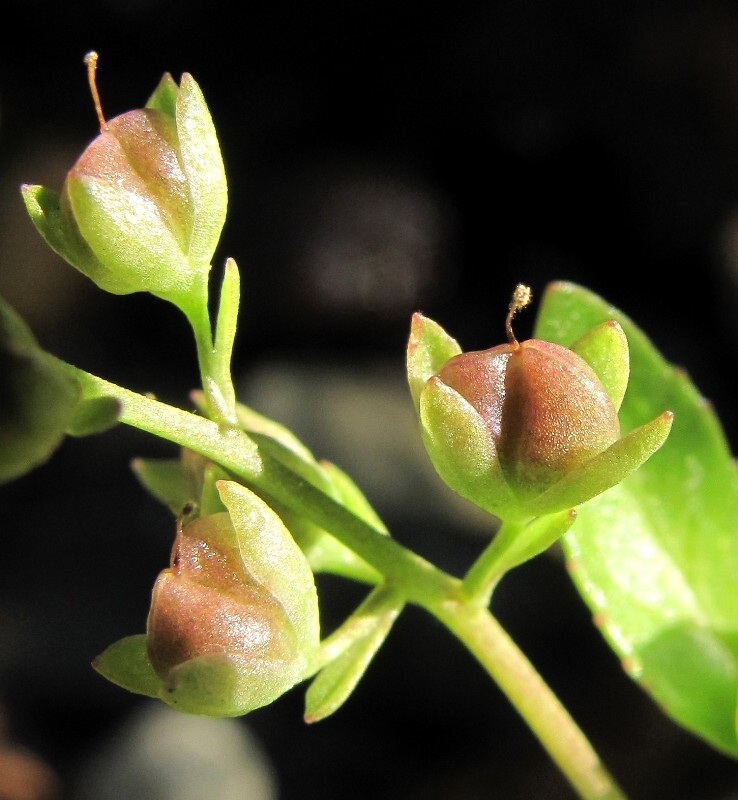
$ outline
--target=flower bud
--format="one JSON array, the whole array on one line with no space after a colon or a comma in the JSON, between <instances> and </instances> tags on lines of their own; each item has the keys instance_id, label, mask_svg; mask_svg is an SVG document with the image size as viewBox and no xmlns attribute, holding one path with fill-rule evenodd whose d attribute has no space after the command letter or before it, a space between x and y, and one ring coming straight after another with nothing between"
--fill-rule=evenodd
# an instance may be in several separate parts
<instances>
[{"instance_id":1,"label":"flower bud","mask_svg":"<svg viewBox=\"0 0 738 800\"><path fill-rule=\"evenodd\" d=\"M284 609L267 587L256 584L246 570L236 543L236 535L228 513L221 512L192 521L180 529L174 545L171 567L161 572L154 586L147 626L147 650L153 669L162 680L176 690L178 669L196 660L222 659L233 671L248 670L255 680L282 682L285 672L290 672L298 649L297 638Z\"/></svg>"},{"instance_id":2,"label":"flower bud","mask_svg":"<svg viewBox=\"0 0 738 800\"><path fill-rule=\"evenodd\" d=\"M102 131L88 146L68 174L60 196L43 186L23 186L25 205L38 230L55 251L106 291L118 294L147 291L182 306L191 291L201 295L225 218L227 191L224 168L214 126L199 87L189 74L183 74L180 86L166 73L145 108L127 112L105 122L94 89L92 59L91 80Z\"/></svg>"},{"instance_id":3,"label":"flower bud","mask_svg":"<svg viewBox=\"0 0 738 800\"><path fill-rule=\"evenodd\" d=\"M525 519L573 507L610 488L643 463L663 443L670 430L672 418L670 411L622 438L617 414L627 383L629 364L627 339L620 325L612 320L596 327L570 348L535 339L519 343L512 334L511 319L518 307L514 298L507 321L509 342L483 351L460 353L458 346L437 324L415 314L408 349L408 378L420 419L424 443L437 472L453 490L502 519Z\"/></svg>"},{"instance_id":4,"label":"flower bud","mask_svg":"<svg viewBox=\"0 0 738 800\"><path fill-rule=\"evenodd\" d=\"M112 681L132 691L158 697L180 711L215 716L236 716L270 703L309 674L319 647L319 623L316 588L307 561L277 516L261 499L233 481L218 481L218 491L227 510L213 513L179 526L169 567L160 573L154 586L145 636L126 637L106 650L95 662L95 668Z\"/></svg>"},{"instance_id":5,"label":"flower bud","mask_svg":"<svg viewBox=\"0 0 738 800\"><path fill-rule=\"evenodd\" d=\"M530 499L544 491L567 473L605 450L619 438L620 430L616 409L590 366L573 351L552 343L533 339L518 344L504 344L482 351L462 353L448 360L437 377L473 406L489 429L508 485L520 499Z\"/></svg>"}]
</instances>

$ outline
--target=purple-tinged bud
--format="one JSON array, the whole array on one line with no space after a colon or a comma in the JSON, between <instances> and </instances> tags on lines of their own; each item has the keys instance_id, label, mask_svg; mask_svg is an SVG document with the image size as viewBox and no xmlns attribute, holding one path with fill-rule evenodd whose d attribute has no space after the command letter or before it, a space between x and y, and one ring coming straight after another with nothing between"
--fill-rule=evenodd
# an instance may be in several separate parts
<instances>
[{"instance_id":1,"label":"purple-tinged bud","mask_svg":"<svg viewBox=\"0 0 738 800\"><path fill-rule=\"evenodd\" d=\"M155 672L166 682L176 677L176 668L194 659L219 656L227 659L234 669L244 669L263 678L288 669L297 649L296 636L282 606L267 588L254 582L241 559L229 514L222 512L191 521L179 530L173 549L171 566L160 573L154 585L147 625L148 654Z\"/></svg>"},{"instance_id":2,"label":"purple-tinged bud","mask_svg":"<svg viewBox=\"0 0 738 800\"><path fill-rule=\"evenodd\" d=\"M475 408L490 431L507 483L519 499L530 499L546 490L564 475L605 450L619 438L620 428L616 410L594 371L584 360L571 350L545 341L531 339L520 343L500 345L487 350L463 353L450 359L437 376Z\"/></svg>"},{"instance_id":3,"label":"purple-tinged bud","mask_svg":"<svg viewBox=\"0 0 738 800\"><path fill-rule=\"evenodd\" d=\"M69 171L61 195L40 186L24 185L22 191L29 215L43 237L55 251L104 290L118 294L146 291L169 300L180 306L188 306L188 294L203 296L205 282L224 222L227 204L227 187L222 159L212 120L199 87L190 74L183 74L180 86L166 73L144 109L132 110L105 122L93 82L95 58L87 59L101 130Z\"/></svg>"},{"instance_id":4,"label":"purple-tinged bud","mask_svg":"<svg viewBox=\"0 0 738 800\"><path fill-rule=\"evenodd\" d=\"M629 365L627 340L621 326L612 320L593 329L570 348L535 339L517 342L510 323L515 312L529 303L530 293L526 287L517 287L507 319L508 342L486 350L462 353L456 342L436 324L419 314L414 315L408 347L408 381L419 416L424 443L437 472L453 490L501 519L527 519L577 506L621 481L664 443L673 421L670 411L622 438L617 414L627 383Z\"/></svg>"},{"instance_id":5,"label":"purple-tinged bud","mask_svg":"<svg viewBox=\"0 0 738 800\"><path fill-rule=\"evenodd\" d=\"M111 681L131 691L159 698L180 711L211 716L237 716L270 703L313 672L320 641L317 593L309 564L278 516L259 497L233 481L218 481L216 485L226 511L218 511L178 526L170 567L160 573L153 588L146 633L125 638L108 647L94 662L95 668Z\"/></svg>"}]
</instances>

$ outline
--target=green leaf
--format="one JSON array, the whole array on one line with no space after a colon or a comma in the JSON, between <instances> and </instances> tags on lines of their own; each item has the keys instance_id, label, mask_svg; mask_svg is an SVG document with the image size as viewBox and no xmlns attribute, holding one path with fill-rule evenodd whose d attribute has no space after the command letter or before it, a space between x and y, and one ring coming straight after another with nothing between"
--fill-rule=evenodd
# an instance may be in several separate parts
<instances>
[{"instance_id":1,"label":"green leaf","mask_svg":"<svg viewBox=\"0 0 738 800\"><path fill-rule=\"evenodd\" d=\"M593 293L570 283L553 283L546 289L536 326L536 336L568 346L593 326L613 317L622 325L630 344L630 379L620 414L622 429L628 432L670 408L675 413L672 430L664 445L638 470L621 483L580 507L576 523L562 540L574 584L594 614L595 622L631 677L680 725L732 757L738 757L735 716L738 679L738 473L718 418L684 372L667 363L644 333L624 314Z\"/></svg>"},{"instance_id":2,"label":"green leaf","mask_svg":"<svg viewBox=\"0 0 738 800\"><path fill-rule=\"evenodd\" d=\"M0 483L17 478L45 462L61 443L80 403L81 391L78 382L65 371L62 364L40 348L26 325L11 307L0 298Z\"/></svg>"}]
</instances>

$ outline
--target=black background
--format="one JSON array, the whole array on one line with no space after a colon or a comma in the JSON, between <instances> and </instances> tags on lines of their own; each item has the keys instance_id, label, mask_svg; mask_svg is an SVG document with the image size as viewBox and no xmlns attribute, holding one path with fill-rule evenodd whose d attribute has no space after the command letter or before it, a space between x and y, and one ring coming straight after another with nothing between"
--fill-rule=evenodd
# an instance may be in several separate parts
<instances>
[{"instance_id":1,"label":"black background","mask_svg":"<svg viewBox=\"0 0 738 800\"><path fill-rule=\"evenodd\" d=\"M181 405L198 379L188 332L176 310L146 296L107 297L44 249L21 207L21 181L59 187L68 168L98 130L81 59L90 48L100 52L98 83L108 117L142 105L164 71L192 73L203 90L220 135L229 181L229 214L215 265L233 255L242 269L243 305L235 369L247 379L258 365L296 364L308 375L320 364L340 369L383 364L402 382L409 317L418 308L441 323L469 350L502 341L503 319L511 289L520 280L539 294L550 280L574 280L600 294L634 319L671 361L684 367L718 411L732 446L738 436L733 390L738 334L732 227L738 193L738 8L728 3L517 2L256 4L139 2L21 3L10 0L0 30L0 292L23 314L45 347L83 368ZM170 455L169 447L128 429L65 444L50 463L2 490L4 520L0 574L0 693L14 737L54 766L69 797L84 760L140 701L99 679L88 663L107 643L143 628L152 580L166 563L173 530L168 513L140 491L127 466L134 455ZM335 717L310 728L301 722L301 688L244 720L262 741L278 773L282 798L571 798L573 794L497 689L446 632L411 608L399 622L355 695ZM508 578L495 597L497 613L570 709L634 800L697 800L738 796L738 766L670 723L620 671L555 557L542 557ZM423 497L406 497L403 506L372 496L397 536L452 571L464 569L480 545L463 527L426 518ZM360 597L327 582L324 614L337 621ZM304 433L318 456L330 445L308 427ZM519 317L519 336L529 332L534 313Z\"/></svg>"}]
</instances>

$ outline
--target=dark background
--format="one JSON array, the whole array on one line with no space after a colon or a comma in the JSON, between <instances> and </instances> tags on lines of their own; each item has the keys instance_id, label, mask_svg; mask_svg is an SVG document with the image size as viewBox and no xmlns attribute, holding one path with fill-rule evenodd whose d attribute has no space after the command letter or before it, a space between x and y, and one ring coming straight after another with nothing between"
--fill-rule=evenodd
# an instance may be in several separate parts
<instances>
[{"instance_id":1,"label":"dark background","mask_svg":"<svg viewBox=\"0 0 738 800\"><path fill-rule=\"evenodd\" d=\"M424 467L417 458L379 446L394 417L364 422L378 396L404 420L404 350L411 312L420 310L442 323L467 350L500 343L510 290L521 280L539 295L550 280L581 282L629 314L714 403L734 447L738 421L732 396L738 338L738 7L730 3L580 2L406 3L228 4L221 2L20 3L10 0L0 31L0 292L25 317L45 348L94 373L183 406L198 377L188 331L177 310L145 296L108 297L46 250L25 215L18 190L22 181L60 188L66 171L98 129L81 59L92 48L100 53L98 84L108 117L142 105L164 71L192 73L202 87L220 135L229 181L229 214L214 270L232 255L242 270L243 303L235 366L246 395L297 430L319 456L332 457L355 474L398 538L452 571L460 572L481 548L479 520L464 517L438 487L419 494ZM0 692L9 738L33 751L56 773L64 798L78 798L94 754L142 702L99 679L88 662L112 640L143 630L152 580L167 561L173 528L169 514L141 491L128 469L133 455L171 455L171 449L134 431L119 429L103 436L66 442L46 466L1 490L4 517L0 572ZM500 692L442 628L413 608L403 615L353 698L332 718L309 728L301 721L302 688L242 720L262 741L284 798L572 798L572 793ZM593 625L554 553L527 565L501 585L494 609L585 729L633 800L738 798L738 765L671 724L625 676ZM360 599L355 590L324 581L326 625L337 621ZM519 338L530 332L534 312L518 318ZM327 397L344 416L320 415Z\"/></svg>"}]
</instances>

